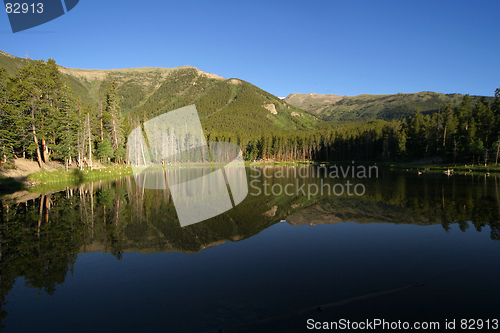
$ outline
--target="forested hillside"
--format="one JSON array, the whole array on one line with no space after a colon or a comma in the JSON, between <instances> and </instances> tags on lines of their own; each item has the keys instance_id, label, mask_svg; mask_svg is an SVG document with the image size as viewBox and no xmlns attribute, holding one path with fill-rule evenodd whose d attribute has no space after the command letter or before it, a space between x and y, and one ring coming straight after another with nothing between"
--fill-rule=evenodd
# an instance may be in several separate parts
<instances>
[{"instance_id":1,"label":"forested hillside","mask_svg":"<svg viewBox=\"0 0 500 333\"><path fill-rule=\"evenodd\" d=\"M245 149L248 143L266 134L294 131L313 130L316 126L316 119L303 111L289 105L278 98L244 81L236 79L225 79L187 66L173 69L145 68L106 71L98 70L73 70L56 65L54 59L47 62L18 58L0 53L0 59L7 68L2 69L1 81L2 89L2 106L0 116L2 131L0 139L1 158L4 163L10 158L21 156L35 158L41 167L51 159L90 165L93 160L123 162L126 158L126 140L131 130L145 121L163 113L187 105L196 104L208 141L220 140L237 142Z\"/></svg>"},{"instance_id":2,"label":"forested hillside","mask_svg":"<svg viewBox=\"0 0 500 333\"><path fill-rule=\"evenodd\" d=\"M317 122L313 117L301 110L289 105L278 98L262 90L247 82L237 79L223 80L211 78L199 74L195 68L183 68L172 71L164 82L141 104L133 109L128 115L131 119L136 120L150 119L162 113L188 105L195 104L202 122L206 130L214 134L221 132L261 134L267 132L273 133L285 130L296 130L313 129Z\"/></svg>"},{"instance_id":3,"label":"forested hillside","mask_svg":"<svg viewBox=\"0 0 500 333\"><path fill-rule=\"evenodd\" d=\"M495 91L495 98L491 104L484 97L474 104L470 95L464 95L459 105L454 107L446 103L442 105L440 112L424 115L418 110L407 120L386 122L382 120L371 121L360 125L337 127L332 149L336 160L393 160L410 161L433 157L441 158L448 162L459 163L499 163L500 147L500 88ZM319 158L326 158L325 152Z\"/></svg>"},{"instance_id":4,"label":"forested hillside","mask_svg":"<svg viewBox=\"0 0 500 333\"><path fill-rule=\"evenodd\" d=\"M243 80L222 78L187 66L173 69L143 68L105 71L99 70L77 70L60 67L53 61L33 61L0 54L0 61L8 68L0 68L0 154L2 164L15 157L34 158L42 168L51 160L59 160L68 165L92 165L92 161L127 163L127 138L132 130L151 118L186 105L195 104L199 113L207 142L220 141L238 143L246 160L271 160L284 161L301 160L338 161L413 160L431 157L438 157L448 161L472 163L497 161L500 151L500 91L496 89L495 98L477 98L466 95L452 98L458 104L441 103L437 112L424 114L414 106L408 107L412 115L407 119L386 121L382 119L352 122L336 122L322 121Z\"/></svg>"}]
</instances>

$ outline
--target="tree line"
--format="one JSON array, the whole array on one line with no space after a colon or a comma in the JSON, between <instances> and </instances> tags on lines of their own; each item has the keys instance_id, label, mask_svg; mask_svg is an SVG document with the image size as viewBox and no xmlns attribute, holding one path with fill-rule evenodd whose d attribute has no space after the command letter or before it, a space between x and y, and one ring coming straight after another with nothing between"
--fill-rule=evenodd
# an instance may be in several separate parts
<instances>
[{"instance_id":1,"label":"tree line","mask_svg":"<svg viewBox=\"0 0 500 333\"><path fill-rule=\"evenodd\" d=\"M313 131L306 131L271 134L265 134L251 138L242 133L230 134L232 133L219 134L222 140L235 141L241 145L246 159L251 160L258 159L283 161L304 160L329 161L410 161L424 159L436 159L451 163L498 163L500 158L500 87L495 92L495 100L489 104L483 96L474 106L470 95L464 95L460 104L456 106L444 103L438 112L423 115L418 108L410 118L401 120L374 120L360 124L324 125Z\"/></svg>"},{"instance_id":2,"label":"tree line","mask_svg":"<svg viewBox=\"0 0 500 333\"><path fill-rule=\"evenodd\" d=\"M483 97L475 105L469 95L465 95L459 105L455 106L444 103L438 112L424 115L417 109L412 117L401 120L375 120L359 124L336 124L329 122L319 123L314 130L302 127L292 130L277 131L268 124L255 124L256 112L268 112L255 103L257 99L243 87L236 99L226 84L217 81L211 88L211 93L198 100L197 108L201 116L207 142L232 142L240 145L245 160L306 161L407 161L428 158L439 158L447 162L474 163L498 162L500 155L500 88L495 91L495 99L491 104ZM123 117L120 106L120 87L116 81L109 82L101 94L98 103L83 105L80 99L76 99L69 85L60 72L54 60L32 62L25 66L14 76L8 76L6 69L0 68L0 158L4 164L9 159L20 157L36 159L42 169L51 160L60 160L67 166L91 166L95 160L119 163L128 162L126 149L128 136L132 130L163 110L163 106L180 107L185 106L191 94L186 92L180 96L176 95L176 85L182 85L195 75L194 71L174 73L172 84L163 84L160 90L165 90L172 97L171 101L160 100L154 96L145 103L143 109L134 111ZM230 108L237 108L239 112L216 112L233 98ZM200 78L199 86L207 85L206 78ZM219 125L230 122L230 128ZM195 84L188 89L197 89Z\"/></svg>"},{"instance_id":3,"label":"tree line","mask_svg":"<svg viewBox=\"0 0 500 333\"><path fill-rule=\"evenodd\" d=\"M125 155L124 126L118 105L117 88L116 82L112 82L107 86L105 95L101 97L100 105L82 105L81 101L74 98L73 92L59 71L54 60L50 59L46 61L36 61L21 68L17 75L8 76L6 69L0 68L0 155L4 163L9 159L18 157L35 158L42 169L51 160L64 161L66 165L91 166L93 157L102 160L124 161Z\"/></svg>"}]
</instances>

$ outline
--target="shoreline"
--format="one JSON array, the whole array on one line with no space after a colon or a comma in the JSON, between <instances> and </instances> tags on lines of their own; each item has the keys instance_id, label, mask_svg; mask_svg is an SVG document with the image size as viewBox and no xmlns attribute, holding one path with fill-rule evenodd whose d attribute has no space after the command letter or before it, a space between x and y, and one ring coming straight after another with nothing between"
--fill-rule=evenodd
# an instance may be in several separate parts
<instances>
[{"instance_id":1,"label":"shoreline","mask_svg":"<svg viewBox=\"0 0 500 333\"><path fill-rule=\"evenodd\" d=\"M19 191L28 190L37 186L53 184L70 183L79 183L103 179L132 174L132 168L119 164L107 166L101 164L97 164L91 169L86 167L81 170L79 168L73 167L66 171L63 164L53 161L44 165L44 169L40 169L37 162L28 159L19 158L12 160L12 164L3 165L0 169L0 195L10 194Z\"/></svg>"},{"instance_id":2,"label":"shoreline","mask_svg":"<svg viewBox=\"0 0 500 333\"><path fill-rule=\"evenodd\" d=\"M112 165L108 166L100 165L91 169L87 166L81 170L78 168L72 168L66 171L55 162L48 165L47 169L41 169L37 166L37 162L21 159L16 159L14 168L0 168L0 194L7 194L29 189L40 185L44 185L66 183L79 183L125 176L133 174L132 167L120 164ZM338 162L312 161L244 161L245 167L258 166L323 166L346 165L375 165L381 168L411 172L417 172L420 174L426 172L443 172L448 174L475 173L490 175L488 173L500 173L500 165L477 165L442 163L434 163L434 164L414 162L399 163L381 162L362 162L356 163L344 161ZM165 166L166 169L175 169L180 167L179 165ZM187 167L199 166L200 165L188 164Z\"/></svg>"}]
</instances>

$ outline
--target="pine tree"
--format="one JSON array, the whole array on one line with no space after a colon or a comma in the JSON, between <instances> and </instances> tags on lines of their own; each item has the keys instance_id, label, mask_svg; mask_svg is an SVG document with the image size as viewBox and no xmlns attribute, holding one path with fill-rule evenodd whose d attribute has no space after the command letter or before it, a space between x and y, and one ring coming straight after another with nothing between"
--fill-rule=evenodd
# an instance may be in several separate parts
<instances>
[{"instance_id":1,"label":"pine tree","mask_svg":"<svg viewBox=\"0 0 500 333\"><path fill-rule=\"evenodd\" d=\"M7 86L8 81L7 72L4 68L0 68L0 157L2 162L5 163L7 159L13 156L13 145L15 141L15 131L14 124L15 122L12 116L12 106L9 102L9 98Z\"/></svg>"},{"instance_id":2,"label":"pine tree","mask_svg":"<svg viewBox=\"0 0 500 333\"><path fill-rule=\"evenodd\" d=\"M445 103L442 107L443 130L442 137L443 137L442 144L443 148L447 147L446 146L446 139L450 137L453 138L456 132L456 131L458 124L458 119L455 117L454 112L452 108L449 104Z\"/></svg>"},{"instance_id":3,"label":"pine tree","mask_svg":"<svg viewBox=\"0 0 500 333\"><path fill-rule=\"evenodd\" d=\"M112 158L114 157L113 150L111 141L109 138L105 137L103 141L98 143L97 148L97 155L101 162L107 161Z\"/></svg>"},{"instance_id":4,"label":"pine tree","mask_svg":"<svg viewBox=\"0 0 500 333\"><path fill-rule=\"evenodd\" d=\"M60 114L60 120L58 123L58 131L57 150L60 157L64 160L66 171L71 162L72 158L77 156L77 147L79 124L79 120L75 106L71 98L71 92L67 88L62 91L59 110Z\"/></svg>"},{"instance_id":5,"label":"pine tree","mask_svg":"<svg viewBox=\"0 0 500 333\"><path fill-rule=\"evenodd\" d=\"M118 85L116 81L112 81L107 87L106 101L105 106L105 113L103 117L107 126L112 142L112 146L115 153L118 150L120 145L122 143L121 120L119 108L119 104L117 94L117 89ZM121 155L117 158L120 159Z\"/></svg>"},{"instance_id":6,"label":"pine tree","mask_svg":"<svg viewBox=\"0 0 500 333\"><path fill-rule=\"evenodd\" d=\"M43 84L40 79L43 69L43 60L38 62L29 64L21 69L15 81L15 85L11 98L18 110L18 115L16 123L16 127L20 130L19 135L22 139L31 138L32 142L27 147L28 152L32 153L36 151L37 160L40 168L44 168L37 132L41 132L42 112ZM24 145L27 143L22 140Z\"/></svg>"}]
</instances>

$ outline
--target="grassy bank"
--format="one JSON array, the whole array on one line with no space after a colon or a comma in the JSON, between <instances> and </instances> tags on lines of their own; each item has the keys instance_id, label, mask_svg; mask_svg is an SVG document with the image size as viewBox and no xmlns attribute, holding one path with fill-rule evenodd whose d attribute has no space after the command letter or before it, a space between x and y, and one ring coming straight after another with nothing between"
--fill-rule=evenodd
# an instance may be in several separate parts
<instances>
[{"instance_id":1,"label":"grassy bank","mask_svg":"<svg viewBox=\"0 0 500 333\"><path fill-rule=\"evenodd\" d=\"M245 166L276 165L294 166L303 165L311 165L315 166L324 165L328 166L339 165L376 165L377 167L407 171L430 171L441 172L449 170L453 170L455 172L465 173L469 172L486 173L500 173L500 164L496 166L494 165L470 165L448 164L432 164L415 162L401 163L395 163L368 161L354 161L354 163L347 161L329 162L291 161L289 162L245 162Z\"/></svg>"},{"instance_id":2,"label":"grassy bank","mask_svg":"<svg viewBox=\"0 0 500 333\"><path fill-rule=\"evenodd\" d=\"M468 165L446 164L428 164L406 163L391 164L389 163L381 163L377 166L383 167L387 167L391 169L405 170L430 171L443 171L452 170L455 172L459 172L464 173L468 172L489 173L500 173L500 165L497 166L493 165Z\"/></svg>"},{"instance_id":3,"label":"grassy bank","mask_svg":"<svg viewBox=\"0 0 500 333\"><path fill-rule=\"evenodd\" d=\"M308 165L312 165L317 164L317 162L305 161L262 161L256 162L246 161L244 162L245 166L263 166L268 165L275 166L273 165L283 166L287 166Z\"/></svg>"},{"instance_id":4,"label":"grassy bank","mask_svg":"<svg viewBox=\"0 0 500 333\"><path fill-rule=\"evenodd\" d=\"M76 184L98 180L115 178L133 174L130 166L115 165L110 167L92 170L85 168L82 170L76 169L72 169L68 171L61 170L51 171L42 170L29 174L26 181L43 185L71 183ZM448 170L452 170L456 173L466 173L470 172L485 173L500 173L500 166L468 165L442 164L400 163L379 163L375 163L378 167L408 171L415 171L442 172ZM278 162L249 162L245 161L245 166L288 166L311 165L349 165L352 163L344 162L346 163L296 161ZM25 188L25 184L10 178L0 177L0 192L5 193L9 193L21 190ZM165 169L175 169L180 166L166 166ZM200 167L200 165L189 165L192 167ZM355 163L356 166L361 163Z\"/></svg>"},{"instance_id":5,"label":"grassy bank","mask_svg":"<svg viewBox=\"0 0 500 333\"><path fill-rule=\"evenodd\" d=\"M132 175L132 167L118 166L90 170L89 168L84 168L83 170L77 169L72 169L67 171L63 170L52 171L40 170L27 176L28 181L42 184L71 182L72 183L80 183L88 181L111 178L128 175Z\"/></svg>"}]
</instances>

